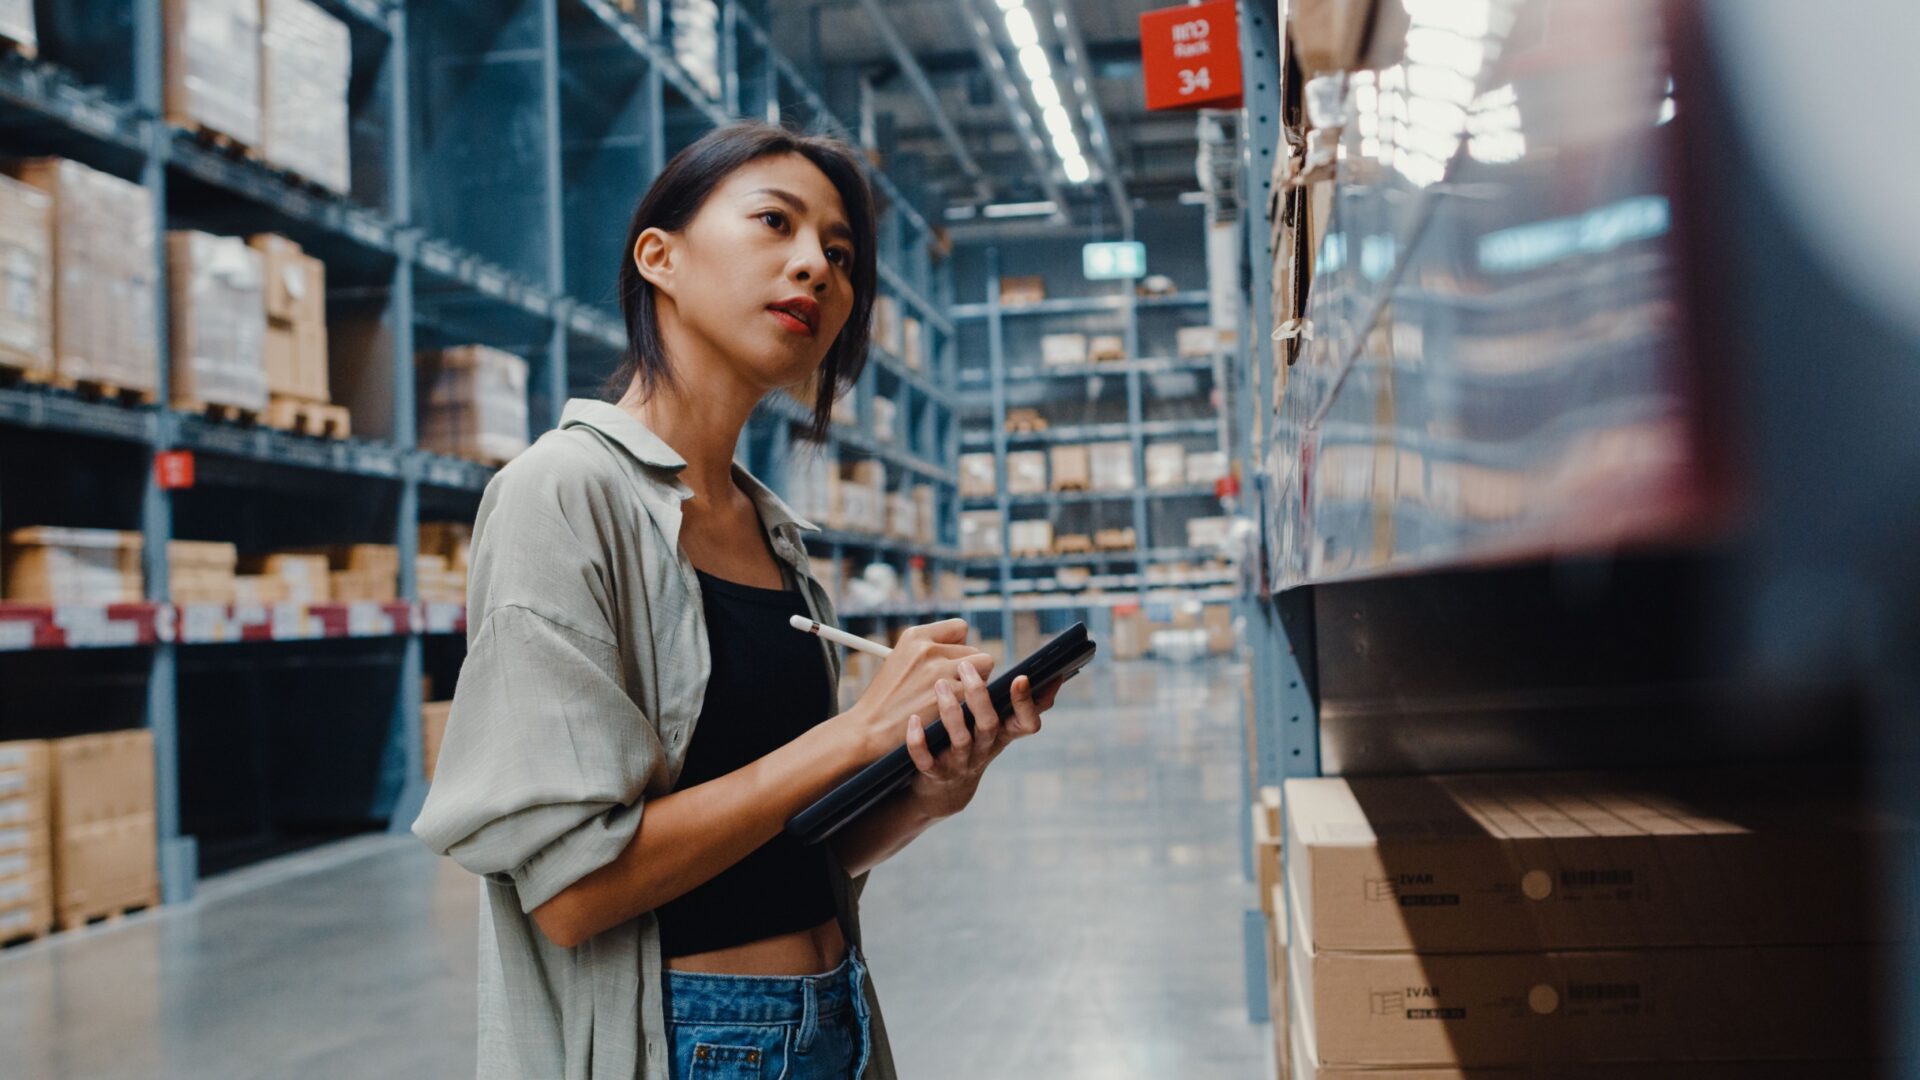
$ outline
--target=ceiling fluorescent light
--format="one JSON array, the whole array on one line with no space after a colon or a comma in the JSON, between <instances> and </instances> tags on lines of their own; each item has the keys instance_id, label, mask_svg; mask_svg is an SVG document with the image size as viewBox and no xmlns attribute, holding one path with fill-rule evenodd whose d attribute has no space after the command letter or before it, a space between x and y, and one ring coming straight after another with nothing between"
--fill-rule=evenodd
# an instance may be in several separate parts
<instances>
[{"instance_id":1,"label":"ceiling fluorescent light","mask_svg":"<svg viewBox=\"0 0 1920 1080\"><path fill-rule=\"evenodd\" d=\"M1024 0L998 0L998 6L1004 12L1024 7Z\"/></svg>"},{"instance_id":2,"label":"ceiling fluorescent light","mask_svg":"<svg viewBox=\"0 0 1920 1080\"><path fill-rule=\"evenodd\" d=\"M1022 68L1030 81L1035 82L1044 79L1050 79L1052 74L1049 59L1045 51L1036 44L1019 49L1018 58Z\"/></svg>"},{"instance_id":3,"label":"ceiling fluorescent light","mask_svg":"<svg viewBox=\"0 0 1920 1080\"><path fill-rule=\"evenodd\" d=\"M1043 109L1042 118L1045 126L1054 139L1072 138L1074 133L1071 120L1063 105L1055 104Z\"/></svg>"},{"instance_id":4,"label":"ceiling fluorescent light","mask_svg":"<svg viewBox=\"0 0 1920 1080\"><path fill-rule=\"evenodd\" d=\"M1051 200L1032 202L990 204L982 208L981 212L984 217L996 219L1052 215L1056 210L1056 204Z\"/></svg>"},{"instance_id":5,"label":"ceiling fluorescent light","mask_svg":"<svg viewBox=\"0 0 1920 1080\"><path fill-rule=\"evenodd\" d=\"M1004 19L1009 39L1016 49L1036 45L1039 39L1036 26L1030 13L1023 7L1016 7L1006 11Z\"/></svg>"},{"instance_id":6,"label":"ceiling fluorescent light","mask_svg":"<svg viewBox=\"0 0 1920 1080\"><path fill-rule=\"evenodd\" d=\"M950 206L945 209L944 216L946 221L963 221L970 220L978 216L978 208L970 205L961 205L957 206Z\"/></svg>"},{"instance_id":7,"label":"ceiling fluorescent light","mask_svg":"<svg viewBox=\"0 0 1920 1080\"><path fill-rule=\"evenodd\" d=\"M1205 191L1191 191L1180 193L1177 199L1178 204L1190 206L1203 206L1208 204L1209 196Z\"/></svg>"},{"instance_id":8,"label":"ceiling fluorescent light","mask_svg":"<svg viewBox=\"0 0 1920 1080\"><path fill-rule=\"evenodd\" d=\"M1035 80L1031 85L1031 90L1034 101L1044 110L1049 107L1060 105L1062 100L1057 86L1051 79Z\"/></svg>"},{"instance_id":9,"label":"ceiling fluorescent light","mask_svg":"<svg viewBox=\"0 0 1920 1080\"><path fill-rule=\"evenodd\" d=\"M1075 155L1063 159L1063 173L1070 182L1077 184L1086 182L1090 177L1090 168L1084 157Z\"/></svg>"}]
</instances>

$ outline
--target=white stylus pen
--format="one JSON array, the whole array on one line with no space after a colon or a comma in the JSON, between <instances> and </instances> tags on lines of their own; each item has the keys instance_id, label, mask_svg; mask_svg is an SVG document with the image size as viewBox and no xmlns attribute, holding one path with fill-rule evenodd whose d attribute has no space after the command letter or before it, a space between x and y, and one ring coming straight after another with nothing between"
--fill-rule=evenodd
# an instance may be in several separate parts
<instances>
[{"instance_id":1,"label":"white stylus pen","mask_svg":"<svg viewBox=\"0 0 1920 1080\"><path fill-rule=\"evenodd\" d=\"M890 655L892 650L888 647L837 628L824 625L800 615L792 615L789 624L799 630L817 635L829 641L863 652L883 658Z\"/></svg>"}]
</instances>

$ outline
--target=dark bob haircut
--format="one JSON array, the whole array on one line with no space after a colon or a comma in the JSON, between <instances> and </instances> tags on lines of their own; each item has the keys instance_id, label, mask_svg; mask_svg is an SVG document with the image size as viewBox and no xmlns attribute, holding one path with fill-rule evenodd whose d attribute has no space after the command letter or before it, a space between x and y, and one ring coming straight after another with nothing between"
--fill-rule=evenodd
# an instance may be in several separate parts
<instances>
[{"instance_id":1,"label":"dark bob haircut","mask_svg":"<svg viewBox=\"0 0 1920 1080\"><path fill-rule=\"evenodd\" d=\"M806 158L823 172L840 195L853 235L853 304L847 321L830 348L816 376L810 436L823 440L829 427L832 401L857 379L866 361L871 331L871 314L877 285L875 209L861 160L850 146L834 137L800 134L759 121L739 121L715 129L675 155L652 184L632 215L618 276L619 297L629 341L620 365L606 383L606 396L617 401L637 375L645 394L673 381L673 372L661 338L653 287L639 272L632 255L640 235L651 227L674 233L686 228L718 184L742 166L765 157L792 154Z\"/></svg>"}]
</instances>

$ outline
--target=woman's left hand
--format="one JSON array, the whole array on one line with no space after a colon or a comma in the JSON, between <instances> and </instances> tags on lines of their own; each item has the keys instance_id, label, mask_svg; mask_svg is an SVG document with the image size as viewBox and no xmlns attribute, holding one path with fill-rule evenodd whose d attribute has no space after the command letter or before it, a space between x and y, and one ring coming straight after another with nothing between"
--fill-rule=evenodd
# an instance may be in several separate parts
<instances>
[{"instance_id":1,"label":"woman's left hand","mask_svg":"<svg viewBox=\"0 0 1920 1080\"><path fill-rule=\"evenodd\" d=\"M940 679L935 688L941 721L950 738L950 746L936 758L927 745L921 716L910 717L907 735L908 752L917 768L909 796L934 818L953 816L968 805L987 766L1012 742L1041 731L1041 714L1052 707L1060 682L1035 699L1025 675L1015 680L1009 694L1014 714L1003 722L991 704L986 682L971 663L958 663L958 682ZM968 729L962 709L962 698L976 720L973 730Z\"/></svg>"}]
</instances>

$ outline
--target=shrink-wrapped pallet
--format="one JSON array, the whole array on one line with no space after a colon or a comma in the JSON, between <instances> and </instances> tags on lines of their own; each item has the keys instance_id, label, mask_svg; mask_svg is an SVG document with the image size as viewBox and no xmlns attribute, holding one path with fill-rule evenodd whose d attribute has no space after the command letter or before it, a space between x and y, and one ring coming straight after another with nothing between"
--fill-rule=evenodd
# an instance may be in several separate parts
<instances>
[{"instance_id":1,"label":"shrink-wrapped pallet","mask_svg":"<svg viewBox=\"0 0 1920 1080\"><path fill-rule=\"evenodd\" d=\"M226 137L243 147L257 147L260 141L261 63L261 0L166 0L166 115L171 124Z\"/></svg>"},{"instance_id":2,"label":"shrink-wrapped pallet","mask_svg":"<svg viewBox=\"0 0 1920 1080\"><path fill-rule=\"evenodd\" d=\"M54 272L51 247L52 238L53 200L48 194L20 182L0 176L0 364L22 372L31 380L47 381L54 373L52 296Z\"/></svg>"},{"instance_id":3,"label":"shrink-wrapped pallet","mask_svg":"<svg viewBox=\"0 0 1920 1080\"><path fill-rule=\"evenodd\" d=\"M144 577L141 563L143 539L139 532L57 527L32 527L15 530L7 535L4 553L6 599L28 603L94 605L139 602L143 597Z\"/></svg>"},{"instance_id":4,"label":"shrink-wrapped pallet","mask_svg":"<svg viewBox=\"0 0 1920 1080\"><path fill-rule=\"evenodd\" d=\"M528 447L527 361L518 356L482 345L470 345L421 354L417 364L417 397L420 413L419 442L422 449L501 465Z\"/></svg>"},{"instance_id":5,"label":"shrink-wrapped pallet","mask_svg":"<svg viewBox=\"0 0 1920 1080\"><path fill-rule=\"evenodd\" d=\"M13 43L20 52L30 57L37 54L37 26L35 18L33 0L0 0L0 38Z\"/></svg>"},{"instance_id":6,"label":"shrink-wrapped pallet","mask_svg":"<svg viewBox=\"0 0 1920 1080\"><path fill-rule=\"evenodd\" d=\"M171 399L177 407L196 410L212 405L259 412L266 408L268 397L264 352L266 325L263 297L262 257L242 239L189 231L168 233L172 360Z\"/></svg>"},{"instance_id":7,"label":"shrink-wrapped pallet","mask_svg":"<svg viewBox=\"0 0 1920 1080\"><path fill-rule=\"evenodd\" d=\"M264 161L343 195L350 190L348 95L352 64L349 27L308 0L263 0L261 32L261 150Z\"/></svg>"}]
</instances>

